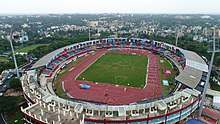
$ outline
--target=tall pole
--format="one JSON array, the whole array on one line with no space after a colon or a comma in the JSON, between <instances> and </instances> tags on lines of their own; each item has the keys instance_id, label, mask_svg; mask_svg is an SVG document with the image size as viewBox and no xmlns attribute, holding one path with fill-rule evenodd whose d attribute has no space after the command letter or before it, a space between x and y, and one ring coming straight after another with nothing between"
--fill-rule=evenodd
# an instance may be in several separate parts
<instances>
[{"instance_id":1,"label":"tall pole","mask_svg":"<svg viewBox=\"0 0 220 124\"><path fill-rule=\"evenodd\" d=\"M12 54L14 61L16 71L18 79L20 79L20 77L19 73L16 59L14 50L12 42L12 29L11 27L10 36L8 39L9 40L12 52Z\"/></svg>"},{"instance_id":2,"label":"tall pole","mask_svg":"<svg viewBox=\"0 0 220 124\"><path fill-rule=\"evenodd\" d=\"M90 37L90 26L89 29L89 42L91 38Z\"/></svg>"},{"instance_id":3,"label":"tall pole","mask_svg":"<svg viewBox=\"0 0 220 124\"><path fill-rule=\"evenodd\" d=\"M176 47L178 44L179 31L179 27L177 30L176 40L175 45Z\"/></svg>"},{"instance_id":4,"label":"tall pole","mask_svg":"<svg viewBox=\"0 0 220 124\"><path fill-rule=\"evenodd\" d=\"M214 27L213 41L213 49L212 54L211 61L209 65L209 68L207 77L206 81L202 95L202 99L199 107L199 111L198 116L201 117L203 106L205 101L206 93L208 85L210 78L212 67L215 54L216 50L215 52L215 29Z\"/></svg>"}]
</instances>

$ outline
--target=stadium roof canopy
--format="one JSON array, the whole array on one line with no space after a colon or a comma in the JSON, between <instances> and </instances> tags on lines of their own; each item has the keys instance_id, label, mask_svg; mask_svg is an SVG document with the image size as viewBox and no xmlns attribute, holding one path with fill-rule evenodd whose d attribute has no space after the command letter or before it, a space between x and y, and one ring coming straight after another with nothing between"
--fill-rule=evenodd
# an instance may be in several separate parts
<instances>
[{"instance_id":1,"label":"stadium roof canopy","mask_svg":"<svg viewBox=\"0 0 220 124\"><path fill-rule=\"evenodd\" d=\"M74 46L78 46L76 45L87 43L87 41L83 42L82 42L74 44L67 46L61 48L51 52L46 55L40 59L33 65L31 69L35 69L40 67L45 66L55 57L57 56L55 55L59 55L58 54L66 49L68 49Z\"/></svg>"},{"instance_id":2,"label":"stadium roof canopy","mask_svg":"<svg viewBox=\"0 0 220 124\"><path fill-rule=\"evenodd\" d=\"M93 42L97 41L96 42L100 40L93 40L91 41L86 41L73 44L72 44L68 46L63 47L49 53L40 59L33 65L31 69L35 69L43 66L46 66L50 61L51 60L55 57L57 56L55 55L59 55L58 54L66 49L69 49L74 47L75 46L76 46L88 43L89 42ZM106 38L103 38L103 40L106 40ZM121 39L123 39L122 37Z\"/></svg>"},{"instance_id":3,"label":"stadium roof canopy","mask_svg":"<svg viewBox=\"0 0 220 124\"><path fill-rule=\"evenodd\" d=\"M39 60L33 65L31 69L33 69L38 68L42 66L46 66L51 59L56 55L61 52L59 51L62 51L62 48L57 50L56 50L46 55Z\"/></svg>"},{"instance_id":4,"label":"stadium roof canopy","mask_svg":"<svg viewBox=\"0 0 220 124\"><path fill-rule=\"evenodd\" d=\"M197 54L194 52L186 50L181 49L181 50L183 53L185 57L186 61L186 65L184 69L175 79L180 82L190 87L190 88L194 88L200 83L203 73L204 72L208 72L208 67L204 60Z\"/></svg>"},{"instance_id":5,"label":"stadium roof canopy","mask_svg":"<svg viewBox=\"0 0 220 124\"><path fill-rule=\"evenodd\" d=\"M184 54L186 61L186 66L189 66L197 69L201 71L208 72L208 67L206 63L199 55L194 52L186 50L182 50Z\"/></svg>"}]
</instances>

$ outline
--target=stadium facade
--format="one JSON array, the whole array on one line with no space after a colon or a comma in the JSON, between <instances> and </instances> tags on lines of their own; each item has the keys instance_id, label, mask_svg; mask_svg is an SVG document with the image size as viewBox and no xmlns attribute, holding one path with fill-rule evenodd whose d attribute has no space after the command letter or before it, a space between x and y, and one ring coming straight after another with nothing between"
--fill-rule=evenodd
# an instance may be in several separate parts
<instances>
[{"instance_id":1,"label":"stadium facade","mask_svg":"<svg viewBox=\"0 0 220 124\"><path fill-rule=\"evenodd\" d=\"M162 42L136 38L105 38L101 39L93 40L78 43L67 46L54 51L46 55L40 59L32 66L31 70L28 70L21 78L24 95L28 103L28 107L24 108L21 108L23 119L25 123L35 123L44 124L48 123L57 124L64 124L73 123L80 124L87 123L85 124L102 123L134 123L138 122L145 123L177 123L185 119L195 112L199 105L201 99L200 95L203 91L204 85L208 71L208 67L204 60L200 56L193 52ZM160 55L170 60L175 64L179 71L179 75L175 77L175 82L177 82L179 87L172 93L166 96L148 100L147 98L133 103L121 105L114 105L102 104L81 100L76 100L62 99L55 94L53 90L53 81L57 76L61 69L68 65L72 61L82 56L84 56L100 49L113 49L111 48L126 49L135 49Z\"/></svg>"}]
</instances>

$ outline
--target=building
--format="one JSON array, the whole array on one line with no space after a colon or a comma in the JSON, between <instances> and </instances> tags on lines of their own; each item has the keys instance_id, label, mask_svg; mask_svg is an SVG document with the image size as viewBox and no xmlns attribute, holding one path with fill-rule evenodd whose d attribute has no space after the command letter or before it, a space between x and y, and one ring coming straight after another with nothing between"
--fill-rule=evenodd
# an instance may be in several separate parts
<instances>
[{"instance_id":1,"label":"building","mask_svg":"<svg viewBox=\"0 0 220 124\"><path fill-rule=\"evenodd\" d=\"M12 37L15 42L24 43L29 41L29 39L27 33L22 30L21 32L14 32L12 35Z\"/></svg>"},{"instance_id":2,"label":"building","mask_svg":"<svg viewBox=\"0 0 220 124\"><path fill-rule=\"evenodd\" d=\"M220 96L213 96L213 105L216 109L220 109Z\"/></svg>"}]
</instances>

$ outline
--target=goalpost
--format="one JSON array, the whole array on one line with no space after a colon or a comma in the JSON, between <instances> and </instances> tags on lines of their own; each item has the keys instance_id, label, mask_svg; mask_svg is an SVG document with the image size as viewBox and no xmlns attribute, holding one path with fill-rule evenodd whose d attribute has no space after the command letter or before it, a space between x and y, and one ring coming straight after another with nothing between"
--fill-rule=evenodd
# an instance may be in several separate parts
<instances>
[{"instance_id":1,"label":"goalpost","mask_svg":"<svg viewBox=\"0 0 220 124\"><path fill-rule=\"evenodd\" d=\"M118 48L112 48L112 53L118 53Z\"/></svg>"}]
</instances>

